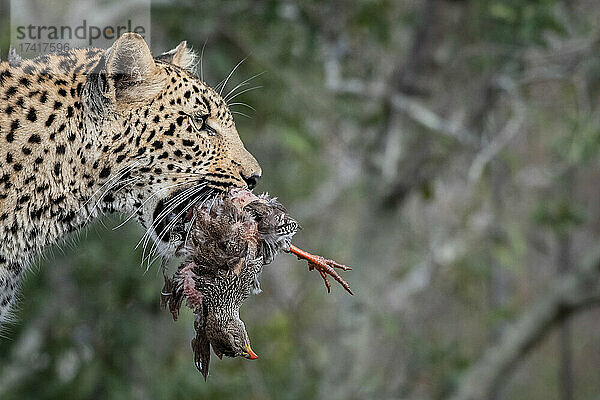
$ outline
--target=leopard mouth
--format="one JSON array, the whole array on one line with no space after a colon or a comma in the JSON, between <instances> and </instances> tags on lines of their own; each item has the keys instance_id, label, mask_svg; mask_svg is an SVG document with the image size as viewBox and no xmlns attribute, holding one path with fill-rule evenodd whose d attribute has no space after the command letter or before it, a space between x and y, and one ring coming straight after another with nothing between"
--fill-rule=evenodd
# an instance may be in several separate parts
<instances>
[{"instance_id":1,"label":"leopard mouth","mask_svg":"<svg viewBox=\"0 0 600 400\"><path fill-rule=\"evenodd\" d=\"M182 240L189 228L193 214L193 209L199 205L206 206L212 203L213 200L225 191L205 184L199 185L193 185L176 191L165 198L158 201L152 215L152 225L157 239L164 243L177 242Z\"/></svg>"}]
</instances>

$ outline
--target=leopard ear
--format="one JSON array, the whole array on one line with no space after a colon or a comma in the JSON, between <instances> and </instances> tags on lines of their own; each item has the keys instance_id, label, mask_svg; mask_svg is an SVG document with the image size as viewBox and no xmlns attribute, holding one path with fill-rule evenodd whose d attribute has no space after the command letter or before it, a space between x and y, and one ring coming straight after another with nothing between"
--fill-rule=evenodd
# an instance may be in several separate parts
<instances>
[{"instance_id":1,"label":"leopard ear","mask_svg":"<svg viewBox=\"0 0 600 400\"><path fill-rule=\"evenodd\" d=\"M139 34L133 33L126 33L116 40L112 47L107 50L105 56L105 69L106 77L111 84L108 89L114 90L114 97L118 100L122 100L127 101L145 99L152 96L157 93L160 87L159 71L155 64L149 48L143 38Z\"/></svg>"},{"instance_id":2,"label":"leopard ear","mask_svg":"<svg viewBox=\"0 0 600 400\"><path fill-rule=\"evenodd\" d=\"M157 60L170 63L191 72L193 72L196 62L197 56L187 45L187 41L182 41L176 48L164 53L160 55L156 58Z\"/></svg>"}]
</instances>

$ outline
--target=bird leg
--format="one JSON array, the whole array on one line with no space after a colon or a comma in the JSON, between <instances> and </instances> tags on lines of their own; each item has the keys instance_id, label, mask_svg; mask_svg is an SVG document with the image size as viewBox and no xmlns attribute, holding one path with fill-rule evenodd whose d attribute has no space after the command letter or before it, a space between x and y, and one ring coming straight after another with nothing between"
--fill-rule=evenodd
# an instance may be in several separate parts
<instances>
[{"instance_id":1,"label":"bird leg","mask_svg":"<svg viewBox=\"0 0 600 400\"><path fill-rule=\"evenodd\" d=\"M336 281L349 293L353 295L349 285L337 272L335 268L347 271L352 269L345 265L336 262L318 255L314 255L303 250L293 245L290 245L289 252L297 256L298 259L305 259L308 263L309 271L317 270L324 281L326 287L329 293L331 290L331 286L328 279L328 275L332 277Z\"/></svg>"}]
</instances>

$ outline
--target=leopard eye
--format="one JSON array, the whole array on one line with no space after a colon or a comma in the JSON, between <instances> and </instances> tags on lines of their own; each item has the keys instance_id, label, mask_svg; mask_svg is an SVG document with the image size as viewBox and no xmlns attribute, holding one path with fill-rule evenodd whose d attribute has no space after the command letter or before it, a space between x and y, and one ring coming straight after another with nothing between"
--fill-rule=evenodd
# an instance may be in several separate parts
<instances>
[{"instance_id":1,"label":"leopard eye","mask_svg":"<svg viewBox=\"0 0 600 400\"><path fill-rule=\"evenodd\" d=\"M216 134L216 130L209 125L208 126L207 120L207 116L205 115L192 115L194 116L190 116L190 117L192 124L197 131L203 131L207 133L212 136Z\"/></svg>"}]
</instances>

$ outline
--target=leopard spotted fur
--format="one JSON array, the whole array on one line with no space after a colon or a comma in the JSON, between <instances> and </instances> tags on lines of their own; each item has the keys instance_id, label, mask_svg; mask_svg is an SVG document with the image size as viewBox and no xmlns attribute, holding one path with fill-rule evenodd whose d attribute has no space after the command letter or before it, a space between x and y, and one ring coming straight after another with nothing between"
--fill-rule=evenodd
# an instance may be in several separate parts
<instances>
[{"instance_id":1,"label":"leopard spotted fur","mask_svg":"<svg viewBox=\"0 0 600 400\"><path fill-rule=\"evenodd\" d=\"M257 161L244 147L239 137L230 111L222 97L189 70L194 57L183 41L176 49L155 58L140 35L129 33L119 38L110 49L78 49L59 54L45 55L29 60L15 59L0 63L0 321L6 321L23 273L39 253L101 214L119 212L135 215L144 228L153 228L159 204L187 192L189 201L204 188L224 190L231 186L244 187L253 185L262 173ZM161 252L172 253L174 244L149 229Z\"/></svg>"}]
</instances>

